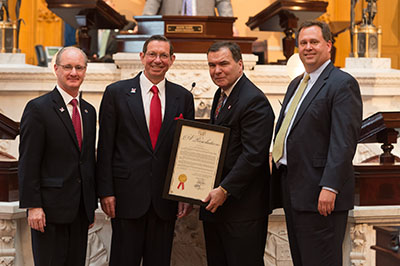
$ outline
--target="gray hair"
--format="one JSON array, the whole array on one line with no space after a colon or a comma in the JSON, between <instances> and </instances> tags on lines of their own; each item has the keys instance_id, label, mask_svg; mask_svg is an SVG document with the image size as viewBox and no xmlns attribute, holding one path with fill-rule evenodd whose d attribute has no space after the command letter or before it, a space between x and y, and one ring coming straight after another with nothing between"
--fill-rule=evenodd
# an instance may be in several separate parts
<instances>
[{"instance_id":1,"label":"gray hair","mask_svg":"<svg viewBox=\"0 0 400 266\"><path fill-rule=\"evenodd\" d=\"M219 41L221 42L216 42L212 44L209 48L207 52L207 56L210 52L216 52L220 50L222 48L228 48L230 51L235 62L237 62L240 60L242 60L242 56L241 52L240 47L237 43L233 42L225 41Z\"/></svg>"}]
</instances>

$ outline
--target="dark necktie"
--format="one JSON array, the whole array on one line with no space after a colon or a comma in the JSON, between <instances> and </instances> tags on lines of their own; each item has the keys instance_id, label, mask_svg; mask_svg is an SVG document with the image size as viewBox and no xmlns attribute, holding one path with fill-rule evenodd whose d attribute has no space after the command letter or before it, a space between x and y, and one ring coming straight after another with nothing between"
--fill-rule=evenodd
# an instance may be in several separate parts
<instances>
[{"instance_id":1,"label":"dark necktie","mask_svg":"<svg viewBox=\"0 0 400 266\"><path fill-rule=\"evenodd\" d=\"M221 93L218 101L217 106L215 110L214 116L215 120L217 119L221 109L223 106L223 104L227 96L221 88Z\"/></svg>"},{"instance_id":2,"label":"dark necktie","mask_svg":"<svg viewBox=\"0 0 400 266\"><path fill-rule=\"evenodd\" d=\"M156 145L157 140L160 130L162 122L161 102L158 94L158 90L157 86L153 85L151 89L153 96L151 100L150 107L150 116L149 129L150 137L152 144L154 150Z\"/></svg>"},{"instance_id":3,"label":"dark necktie","mask_svg":"<svg viewBox=\"0 0 400 266\"><path fill-rule=\"evenodd\" d=\"M77 99L72 99L70 102L70 103L73 107L72 118L72 123L74 127L76 136L78 141L78 144L81 151L82 142L82 138L81 123L81 119L79 114L78 107L77 108L78 103Z\"/></svg>"}]
</instances>

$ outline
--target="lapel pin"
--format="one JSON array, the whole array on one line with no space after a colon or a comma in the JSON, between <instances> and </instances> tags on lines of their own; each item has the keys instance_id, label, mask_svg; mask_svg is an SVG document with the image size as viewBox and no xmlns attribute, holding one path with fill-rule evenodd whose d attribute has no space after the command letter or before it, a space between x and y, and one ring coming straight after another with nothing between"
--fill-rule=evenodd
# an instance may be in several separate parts
<instances>
[{"instance_id":1,"label":"lapel pin","mask_svg":"<svg viewBox=\"0 0 400 266\"><path fill-rule=\"evenodd\" d=\"M131 93L135 94L136 92L136 88L131 88Z\"/></svg>"},{"instance_id":2,"label":"lapel pin","mask_svg":"<svg viewBox=\"0 0 400 266\"><path fill-rule=\"evenodd\" d=\"M229 105L228 108L229 111L231 109L231 105Z\"/></svg>"},{"instance_id":3,"label":"lapel pin","mask_svg":"<svg viewBox=\"0 0 400 266\"><path fill-rule=\"evenodd\" d=\"M84 111L87 115L88 111L87 108L86 110L85 108Z\"/></svg>"},{"instance_id":4,"label":"lapel pin","mask_svg":"<svg viewBox=\"0 0 400 266\"><path fill-rule=\"evenodd\" d=\"M60 112L64 112L66 110L62 107L58 110L60 110Z\"/></svg>"}]
</instances>

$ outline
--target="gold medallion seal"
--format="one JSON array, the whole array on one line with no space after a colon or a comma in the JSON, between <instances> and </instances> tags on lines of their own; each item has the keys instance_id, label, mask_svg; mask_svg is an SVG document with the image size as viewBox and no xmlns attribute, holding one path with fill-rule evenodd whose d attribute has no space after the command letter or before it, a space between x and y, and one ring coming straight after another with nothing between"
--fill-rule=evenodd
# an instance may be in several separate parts
<instances>
[{"instance_id":1,"label":"gold medallion seal","mask_svg":"<svg viewBox=\"0 0 400 266\"><path fill-rule=\"evenodd\" d=\"M187 176L184 174L182 174L178 176L178 179L180 182L177 188L179 189L180 187L183 191L184 189L184 184L187 180Z\"/></svg>"}]
</instances>

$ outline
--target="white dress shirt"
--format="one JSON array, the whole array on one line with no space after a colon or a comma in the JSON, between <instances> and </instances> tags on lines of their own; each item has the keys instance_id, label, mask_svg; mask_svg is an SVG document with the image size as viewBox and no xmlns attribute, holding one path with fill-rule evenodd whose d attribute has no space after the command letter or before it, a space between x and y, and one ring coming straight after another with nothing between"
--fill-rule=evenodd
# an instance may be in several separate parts
<instances>
[{"instance_id":1,"label":"white dress shirt","mask_svg":"<svg viewBox=\"0 0 400 266\"><path fill-rule=\"evenodd\" d=\"M150 116L150 106L151 100L153 96L151 89L153 85L156 85L158 89L158 94L160 98L161 103L162 121L164 116L166 103L166 95L165 84L166 82L164 78L161 82L157 83L159 84L154 84L145 76L143 72L142 72L139 78L142 97L144 111L148 128L149 128Z\"/></svg>"}]
</instances>

